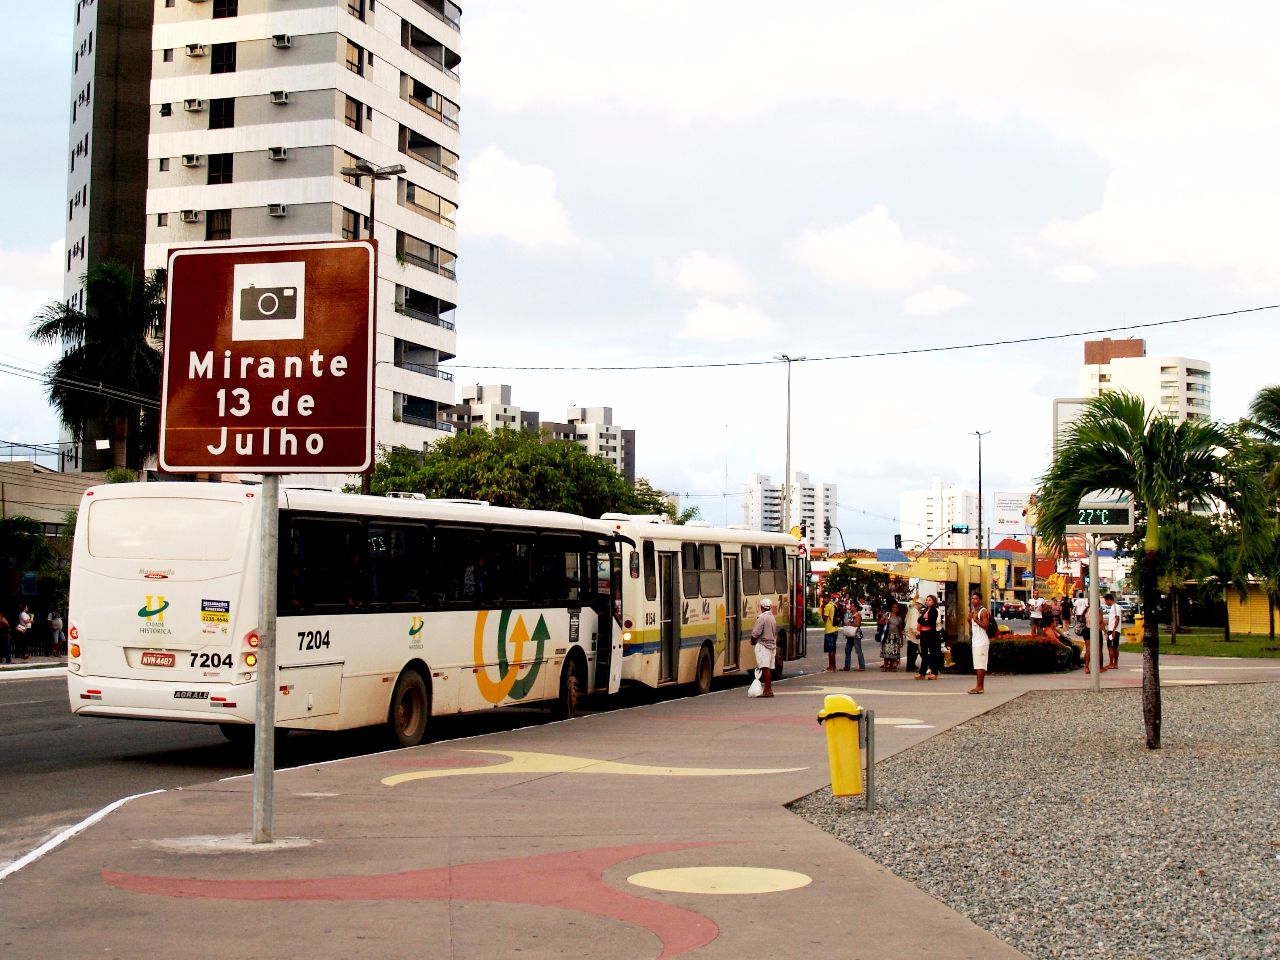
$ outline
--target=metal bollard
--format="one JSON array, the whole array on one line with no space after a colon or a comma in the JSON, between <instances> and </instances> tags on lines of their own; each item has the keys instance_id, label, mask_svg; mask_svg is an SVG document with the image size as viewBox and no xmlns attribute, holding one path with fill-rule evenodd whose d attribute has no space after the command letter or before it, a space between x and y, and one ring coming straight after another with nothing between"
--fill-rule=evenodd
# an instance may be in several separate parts
<instances>
[{"instance_id":1,"label":"metal bollard","mask_svg":"<svg viewBox=\"0 0 1280 960\"><path fill-rule=\"evenodd\" d=\"M827 695L817 719L825 727L833 796L856 796L862 793L862 778L860 740L862 712L858 705L852 698L845 695Z\"/></svg>"}]
</instances>

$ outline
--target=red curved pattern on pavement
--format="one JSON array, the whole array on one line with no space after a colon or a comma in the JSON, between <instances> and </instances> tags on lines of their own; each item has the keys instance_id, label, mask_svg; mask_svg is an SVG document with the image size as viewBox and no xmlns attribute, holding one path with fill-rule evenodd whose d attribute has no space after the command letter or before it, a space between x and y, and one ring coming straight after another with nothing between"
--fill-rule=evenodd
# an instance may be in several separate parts
<instances>
[{"instance_id":1,"label":"red curved pattern on pavement","mask_svg":"<svg viewBox=\"0 0 1280 960\"><path fill-rule=\"evenodd\" d=\"M641 856L718 845L713 842L618 846L384 874L272 880L218 880L141 875L103 870L102 879L113 887L139 893L193 899L265 901L374 901L378 900L469 901L541 906L589 913L642 927L656 935L664 946L658 960L669 960L708 944L718 936L719 928L711 919L695 911L619 891L603 881L603 872L612 865Z\"/></svg>"}]
</instances>

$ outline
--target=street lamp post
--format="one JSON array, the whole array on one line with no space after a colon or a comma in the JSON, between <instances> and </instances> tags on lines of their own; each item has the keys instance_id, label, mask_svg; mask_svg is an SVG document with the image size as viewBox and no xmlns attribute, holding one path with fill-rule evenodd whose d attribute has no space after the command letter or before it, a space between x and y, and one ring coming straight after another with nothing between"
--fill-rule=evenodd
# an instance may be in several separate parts
<instances>
[{"instance_id":1,"label":"street lamp post","mask_svg":"<svg viewBox=\"0 0 1280 960\"><path fill-rule=\"evenodd\" d=\"M982 437L992 432L988 431L975 431L971 432L978 438L978 521L977 540L978 558L982 559L983 533L983 497L982 474Z\"/></svg>"},{"instance_id":2,"label":"street lamp post","mask_svg":"<svg viewBox=\"0 0 1280 960\"><path fill-rule=\"evenodd\" d=\"M353 166L343 167L340 172L344 175L354 177L368 176L370 180L370 196L368 228L368 238L375 243L376 182L380 180L386 180L405 173L406 169L403 164L399 164L377 167L363 159L355 161ZM361 494L371 493L371 473L367 472L361 476ZM373 445L376 453L376 439ZM358 238L358 225L355 232Z\"/></svg>"},{"instance_id":3,"label":"street lamp post","mask_svg":"<svg viewBox=\"0 0 1280 960\"><path fill-rule=\"evenodd\" d=\"M786 354L774 356L774 360L784 361L787 365L786 415L785 470L783 489L782 520L782 526L783 532L788 532L791 528L790 516L791 508L790 500L791 484L791 363L806 360L805 356L793 358Z\"/></svg>"}]
</instances>

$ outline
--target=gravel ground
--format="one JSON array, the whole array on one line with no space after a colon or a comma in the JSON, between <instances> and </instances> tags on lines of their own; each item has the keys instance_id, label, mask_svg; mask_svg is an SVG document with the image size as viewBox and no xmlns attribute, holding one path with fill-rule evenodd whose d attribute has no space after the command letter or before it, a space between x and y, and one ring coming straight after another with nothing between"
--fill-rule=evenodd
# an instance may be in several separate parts
<instances>
[{"instance_id":1,"label":"gravel ground","mask_svg":"<svg viewBox=\"0 0 1280 960\"><path fill-rule=\"evenodd\" d=\"M1031 693L877 764L877 812L833 802L829 787L792 804L795 812L929 893L1032 958L1118 958L1122 960L1164 960L1168 958L1280 958L1280 684L1165 687L1161 751L1145 750L1139 690Z\"/></svg>"}]
</instances>

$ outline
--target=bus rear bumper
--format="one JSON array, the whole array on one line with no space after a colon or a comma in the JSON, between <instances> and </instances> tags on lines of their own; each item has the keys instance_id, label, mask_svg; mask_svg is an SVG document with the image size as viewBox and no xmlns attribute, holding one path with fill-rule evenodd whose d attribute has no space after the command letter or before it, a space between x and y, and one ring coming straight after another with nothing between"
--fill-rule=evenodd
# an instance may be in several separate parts
<instances>
[{"instance_id":1,"label":"bus rear bumper","mask_svg":"<svg viewBox=\"0 0 1280 960\"><path fill-rule=\"evenodd\" d=\"M207 723L253 723L255 712L255 685L250 683L235 685L223 683L207 684L187 684L161 681L81 676L68 674L68 694L70 710L75 715Z\"/></svg>"}]
</instances>

